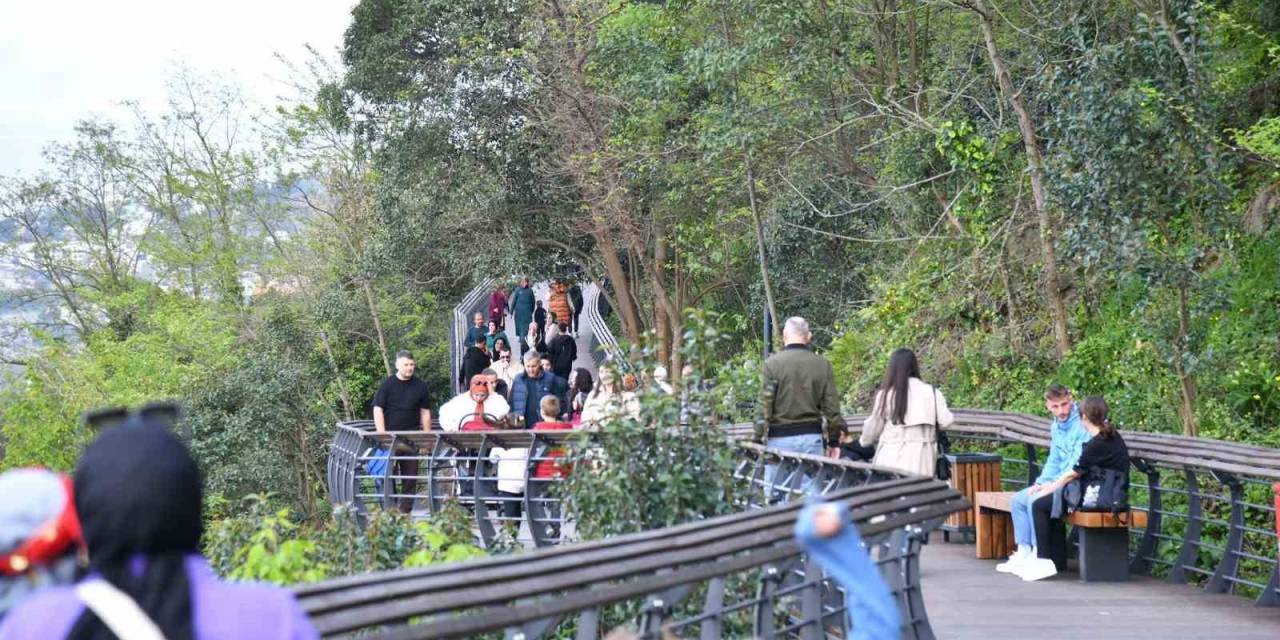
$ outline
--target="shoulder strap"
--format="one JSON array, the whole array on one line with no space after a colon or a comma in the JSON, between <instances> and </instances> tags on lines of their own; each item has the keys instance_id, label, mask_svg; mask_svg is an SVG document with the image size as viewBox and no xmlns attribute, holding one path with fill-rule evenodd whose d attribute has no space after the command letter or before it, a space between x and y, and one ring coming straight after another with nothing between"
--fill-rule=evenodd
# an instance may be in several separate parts
<instances>
[{"instance_id":1,"label":"shoulder strap","mask_svg":"<svg viewBox=\"0 0 1280 640\"><path fill-rule=\"evenodd\" d=\"M932 388L932 392L934 408L934 421L935 431L940 429L938 417L937 404L937 392L936 388Z\"/></svg>"},{"instance_id":2,"label":"shoulder strap","mask_svg":"<svg viewBox=\"0 0 1280 640\"><path fill-rule=\"evenodd\" d=\"M131 597L106 581L99 579L95 579L82 582L75 587L76 595L105 625L119 640L165 640L160 630Z\"/></svg>"}]
</instances>

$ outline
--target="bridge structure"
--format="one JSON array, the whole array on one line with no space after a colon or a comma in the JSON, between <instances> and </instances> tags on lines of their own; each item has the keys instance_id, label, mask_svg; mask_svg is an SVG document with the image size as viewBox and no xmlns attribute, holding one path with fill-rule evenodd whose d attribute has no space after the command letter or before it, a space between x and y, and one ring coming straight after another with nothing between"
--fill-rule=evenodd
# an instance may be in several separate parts
<instances>
[{"instance_id":1,"label":"bridge structure","mask_svg":"<svg viewBox=\"0 0 1280 640\"><path fill-rule=\"evenodd\" d=\"M521 638L598 638L620 625L642 638L847 637L851 632L840 589L793 542L790 529L809 480L826 499L846 503L904 614L903 638L1216 638L1280 638L1280 571L1274 484L1280 480L1280 450L1206 439L1130 431L1124 434L1134 461L1130 504L1147 512L1147 527L1130 529L1129 582L1084 584L1071 572L1033 584L994 571L992 561L977 560L971 544L944 542L936 532L945 517L973 508L960 492L939 480L901 475L854 462L770 451L748 441L750 425L725 426L725 445L738 453L736 514L600 541L575 542L572 521L549 486L560 480L536 477L535 468L555 450L599 436L574 432L499 431L475 433L409 432L378 434L360 422L338 424L329 460L330 499L364 513L409 496L425 518L453 500L472 512L479 543L492 544L502 523L500 497L490 490L498 475L487 454L494 447L528 447L521 526L533 533L532 550L459 564L348 577L296 588L300 600L325 637L355 633L378 638L490 637ZM949 433L957 449L999 454L1002 489L1014 490L1034 480L1049 440L1046 418L994 411L959 410ZM414 494L398 493L391 464L377 477L366 470L378 447L421 461ZM859 430L864 416L849 416L853 431Z\"/></svg>"},{"instance_id":2,"label":"bridge structure","mask_svg":"<svg viewBox=\"0 0 1280 640\"><path fill-rule=\"evenodd\" d=\"M586 368L594 374L598 365L608 358L624 362L623 358L618 357L620 348L617 340L600 313L601 291L595 283L581 282L584 303L577 338L578 358L574 366ZM488 301L498 282L487 277L467 293L453 310L450 328L450 351L451 377L455 394L461 391L457 377L466 348L465 337L475 314L480 313L488 320ZM506 331L512 342L513 354L519 357L519 350L515 342L521 338L514 334L515 319L512 314L506 313ZM536 299L543 301L546 307L550 282L537 282L532 285Z\"/></svg>"},{"instance_id":3,"label":"bridge structure","mask_svg":"<svg viewBox=\"0 0 1280 640\"><path fill-rule=\"evenodd\" d=\"M747 441L750 425L725 426L725 445L737 451L738 514L608 540L580 542L554 487L560 480L535 473L558 449L587 446L599 435L563 432L497 431L474 433L412 432L374 433L368 421L337 424L328 470L330 500L353 508L359 517L413 499L415 517L430 518L452 502L471 512L478 544L503 547L512 541L502 533L518 528L526 551L461 564L347 577L297 588L299 598L324 635L393 638L475 637L536 638L599 638L616 626L629 626L637 637L845 637L851 632L840 589L790 541L791 524L810 479L825 499L845 502L904 613L903 638L1135 637L1280 638L1279 499L1280 450L1162 434L1124 433L1133 459L1131 504L1147 513L1146 527L1130 528L1129 567L1134 579L1120 583L1083 583L1070 574L1032 585L993 571L992 562L975 559L973 545L945 543L937 534L943 519L974 507L958 490L936 480L905 476L853 462L769 451ZM1048 440L1046 418L992 411L960 410L949 434L959 450L999 454L1001 490L1016 490L1034 481ZM599 287L585 283L578 364L593 371L607 358L627 363L599 310ZM471 315L484 312L496 282L485 279L455 307L451 347L454 369L458 368ZM510 448L528 449L524 496L512 497L495 492L499 471L491 453ZM418 460L415 476L398 476L396 460ZM520 501L520 517L503 516L503 502ZM393 462L368 471L379 450ZM548 284L537 282L534 294L546 304ZM853 431L859 430L864 416L848 416Z\"/></svg>"}]
</instances>

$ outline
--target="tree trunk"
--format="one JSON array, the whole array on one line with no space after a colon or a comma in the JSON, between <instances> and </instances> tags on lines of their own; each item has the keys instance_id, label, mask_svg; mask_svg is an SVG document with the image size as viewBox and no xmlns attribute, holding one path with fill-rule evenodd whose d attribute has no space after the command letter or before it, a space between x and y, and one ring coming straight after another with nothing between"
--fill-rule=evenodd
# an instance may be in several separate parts
<instances>
[{"instance_id":1,"label":"tree trunk","mask_svg":"<svg viewBox=\"0 0 1280 640\"><path fill-rule=\"evenodd\" d=\"M970 9L979 16L986 45L996 80L1001 90L1008 98L1017 118L1027 158L1035 213L1037 218L1042 259L1044 263L1045 287L1054 329L1056 353L1059 358L1064 357L1071 347L1067 318L1066 306L1061 290L1055 245L1056 237L1056 224L1049 213L1045 187L1043 160L1039 146L1034 122L1026 108L1021 93L1015 89L1007 68L997 49L991 13L983 0L975 0Z\"/></svg>"},{"instance_id":2,"label":"tree trunk","mask_svg":"<svg viewBox=\"0 0 1280 640\"><path fill-rule=\"evenodd\" d=\"M365 295L374 327L381 357L383 359L386 375L390 376L394 371L388 355L388 351L385 336L380 318L380 314L371 288L367 279L361 278L360 283Z\"/></svg>"},{"instance_id":3,"label":"tree trunk","mask_svg":"<svg viewBox=\"0 0 1280 640\"><path fill-rule=\"evenodd\" d=\"M1178 331L1173 360L1175 372L1179 381L1181 399L1179 412L1182 419L1184 435L1194 437L1198 436L1198 422L1196 417L1197 385L1193 374L1186 369L1183 359L1190 334L1190 322L1187 286L1181 285L1177 288L1178 318Z\"/></svg>"},{"instance_id":4,"label":"tree trunk","mask_svg":"<svg viewBox=\"0 0 1280 640\"><path fill-rule=\"evenodd\" d=\"M665 298L665 287L662 281L665 276L665 268L667 257L667 246L664 229L660 221L655 220L653 262L653 275L655 292L662 291ZM671 351L671 327L669 315L666 308L670 303L666 303L655 315L655 331L657 343L657 357L659 361L665 364L669 362Z\"/></svg>"},{"instance_id":5,"label":"tree trunk","mask_svg":"<svg viewBox=\"0 0 1280 640\"><path fill-rule=\"evenodd\" d=\"M755 177L751 159L749 155L746 161L746 177L748 197L753 220L753 227L757 244L759 265L766 299L767 308L772 318L772 336L766 336L765 340L773 340L776 345L780 345L782 340L780 325L782 321L776 307L773 289L769 275L762 217L759 211L755 187Z\"/></svg>"},{"instance_id":6,"label":"tree trunk","mask_svg":"<svg viewBox=\"0 0 1280 640\"><path fill-rule=\"evenodd\" d=\"M326 357L338 386L340 399L343 409L344 419L349 420L354 419L354 415L351 398L340 370L337 365L327 334L323 329L319 329L318 332Z\"/></svg>"},{"instance_id":7,"label":"tree trunk","mask_svg":"<svg viewBox=\"0 0 1280 640\"><path fill-rule=\"evenodd\" d=\"M616 244L607 230L599 230L594 236L604 264L607 276L613 285L619 316L626 339L637 344L641 335L639 314L631 295L629 279L621 261L618 256Z\"/></svg>"}]
</instances>

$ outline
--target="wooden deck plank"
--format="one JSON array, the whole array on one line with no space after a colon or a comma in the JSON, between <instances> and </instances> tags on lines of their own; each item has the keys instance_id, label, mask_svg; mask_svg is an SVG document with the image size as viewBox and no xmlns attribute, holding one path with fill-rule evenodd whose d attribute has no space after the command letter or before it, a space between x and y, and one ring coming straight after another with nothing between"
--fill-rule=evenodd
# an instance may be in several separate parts
<instances>
[{"instance_id":1,"label":"wooden deck plank","mask_svg":"<svg viewBox=\"0 0 1280 640\"><path fill-rule=\"evenodd\" d=\"M1123 583L1082 583L1074 570L1043 581L1027 584L1014 576L995 572L995 561L975 559L971 544L944 543L937 534L924 549L921 564L923 594L935 635L941 640L1067 639L1094 638L1148 640L1155 638L1234 640L1274 640L1280 637L1280 608L1254 607L1251 598L1221 594L1207 594L1195 587L1139 577Z\"/></svg>"}]
</instances>

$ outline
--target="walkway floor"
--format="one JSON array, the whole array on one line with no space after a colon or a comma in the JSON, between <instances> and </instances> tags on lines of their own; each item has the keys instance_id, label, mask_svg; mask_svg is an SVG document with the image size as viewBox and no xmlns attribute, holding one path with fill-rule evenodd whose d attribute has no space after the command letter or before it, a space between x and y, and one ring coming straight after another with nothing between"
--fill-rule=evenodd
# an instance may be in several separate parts
<instances>
[{"instance_id":1,"label":"walkway floor","mask_svg":"<svg viewBox=\"0 0 1280 640\"><path fill-rule=\"evenodd\" d=\"M580 329L576 338L578 349L578 354L574 364L575 368L586 368L594 374L596 368L591 356L592 340L592 334L591 327L587 324L585 316L581 316ZM542 301L544 308L548 307L550 288L548 282L536 282L531 285L536 299ZM507 313L506 320L508 333L513 341L517 339L514 332L515 320L513 314ZM591 290L596 286L591 283L584 283L583 288L584 297L591 300ZM517 345L512 355L519 357L519 349Z\"/></svg>"},{"instance_id":2,"label":"walkway floor","mask_svg":"<svg viewBox=\"0 0 1280 640\"><path fill-rule=\"evenodd\" d=\"M1128 583L1082 583L1073 571L1040 582L1026 583L1013 576L996 573L994 561L975 559L973 544L943 543L938 535L924 549L921 564L924 595L933 630L940 640L1064 639L1078 640L1082 638L1163 640L1167 639L1270 640L1280 639L1280 608L1255 607L1249 598L1223 594L1207 594L1192 586L1170 584L1158 579L1135 577Z\"/></svg>"}]
</instances>

